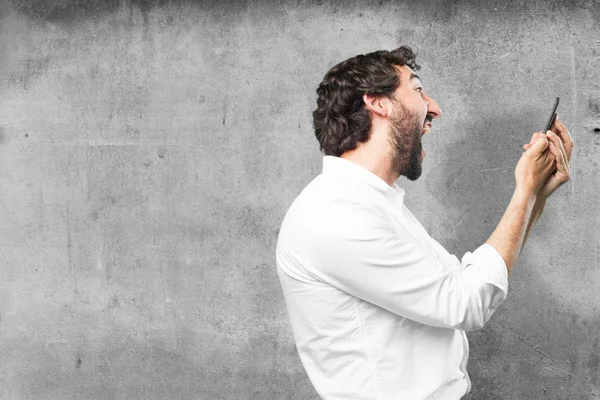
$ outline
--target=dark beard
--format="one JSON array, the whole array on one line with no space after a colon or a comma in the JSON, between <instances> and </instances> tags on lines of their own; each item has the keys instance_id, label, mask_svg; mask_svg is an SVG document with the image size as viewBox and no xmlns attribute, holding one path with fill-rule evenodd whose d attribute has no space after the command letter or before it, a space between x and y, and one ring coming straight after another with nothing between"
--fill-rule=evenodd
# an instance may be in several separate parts
<instances>
[{"instance_id":1,"label":"dark beard","mask_svg":"<svg viewBox=\"0 0 600 400\"><path fill-rule=\"evenodd\" d=\"M422 173L421 156L422 145L420 140L422 133L424 121L420 121L407 110L400 101L394 102L397 110L390 119L390 143L392 147L392 167L394 171L400 175L406 176L409 180L414 181L418 179Z\"/></svg>"}]
</instances>

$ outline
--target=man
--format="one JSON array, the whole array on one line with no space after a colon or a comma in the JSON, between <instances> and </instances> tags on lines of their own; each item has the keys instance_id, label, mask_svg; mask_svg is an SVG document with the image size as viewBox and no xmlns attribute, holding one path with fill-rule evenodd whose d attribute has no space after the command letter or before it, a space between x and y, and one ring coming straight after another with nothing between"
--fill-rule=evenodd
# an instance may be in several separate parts
<instances>
[{"instance_id":1,"label":"man","mask_svg":"<svg viewBox=\"0 0 600 400\"><path fill-rule=\"evenodd\" d=\"M487 242L472 252L467 252L460 261L432 239L403 203L404 191L394 183L402 175L413 181L420 176L424 153L420 138L431 129L433 120L442 116L441 108L425 91L416 71L420 68L411 49L404 46L392 51L379 51L351 58L333 67L325 76L318 89L317 109L313 113L316 136L324 153L323 172L307 185L290 207L282 223L276 250L277 268L300 358L315 389L326 400L458 399L471 389L467 372L468 344L465 332L482 328L506 297L508 276L549 195L569 179L569 160L573 144L567 129L556 119L550 132L533 134L515 168L516 188L505 213Z\"/></svg>"}]
</instances>

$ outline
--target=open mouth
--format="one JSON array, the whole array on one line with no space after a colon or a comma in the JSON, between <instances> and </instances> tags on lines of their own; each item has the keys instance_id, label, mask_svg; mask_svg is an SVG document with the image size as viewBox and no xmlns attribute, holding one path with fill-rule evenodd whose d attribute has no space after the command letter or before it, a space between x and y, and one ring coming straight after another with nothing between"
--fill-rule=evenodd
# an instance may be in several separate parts
<instances>
[{"instance_id":1,"label":"open mouth","mask_svg":"<svg viewBox=\"0 0 600 400\"><path fill-rule=\"evenodd\" d=\"M425 118L423 129L423 134L427 133L431 130L432 126L432 119L431 115L427 115Z\"/></svg>"},{"instance_id":2,"label":"open mouth","mask_svg":"<svg viewBox=\"0 0 600 400\"><path fill-rule=\"evenodd\" d=\"M423 130L423 134L425 134L429 132L431 130L432 126L431 122L426 122L424 125Z\"/></svg>"}]
</instances>

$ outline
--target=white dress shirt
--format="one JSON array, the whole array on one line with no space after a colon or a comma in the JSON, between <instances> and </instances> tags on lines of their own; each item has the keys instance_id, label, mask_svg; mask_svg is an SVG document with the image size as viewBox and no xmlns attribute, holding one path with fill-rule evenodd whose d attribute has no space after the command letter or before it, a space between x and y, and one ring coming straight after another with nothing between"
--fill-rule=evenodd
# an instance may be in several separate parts
<instances>
[{"instance_id":1,"label":"white dress shirt","mask_svg":"<svg viewBox=\"0 0 600 400\"><path fill-rule=\"evenodd\" d=\"M286 214L279 233L276 252L277 269L299 355L309 378L323 400L341 400L458 399L470 390L470 381L466 370L468 344L465 332L481 328L507 296L507 266L495 249L486 244L464 255L461 262L430 236L403 203L404 191L395 184L391 186L372 172L348 160L326 155L323 159L323 173L311 181L295 200Z\"/></svg>"}]
</instances>

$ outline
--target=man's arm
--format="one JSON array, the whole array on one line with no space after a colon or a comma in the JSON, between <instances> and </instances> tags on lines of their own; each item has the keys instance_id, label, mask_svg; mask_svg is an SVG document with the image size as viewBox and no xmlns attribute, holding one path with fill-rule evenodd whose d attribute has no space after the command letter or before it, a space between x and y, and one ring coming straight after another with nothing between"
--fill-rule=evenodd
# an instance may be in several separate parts
<instances>
[{"instance_id":1,"label":"man's arm","mask_svg":"<svg viewBox=\"0 0 600 400\"><path fill-rule=\"evenodd\" d=\"M504 260L509 274L517 260L524 242L527 232L527 228L530 223L535 202L535 196L532 194L516 190L504 214L496 228L486 243L494 247Z\"/></svg>"},{"instance_id":2,"label":"man's arm","mask_svg":"<svg viewBox=\"0 0 600 400\"><path fill-rule=\"evenodd\" d=\"M302 236L306 259L303 263L316 279L351 295L401 316L425 325L469 331L481 328L506 297L507 275L504 262L499 253L488 245L481 246L472 253L466 253L461 263L455 256L442 252L436 252L431 243L425 245L416 239L410 227L402 223L395 223L386 209L367 201L345 199L333 202L304 216L302 222L306 230ZM349 302L342 307L352 306Z\"/></svg>"},{"instance_id":3,"label":"man's arm","mask_svg":"<svg viewBox=\"0 0 600 400\"><path fill-rule=\"evenodd\" d=\"M504 260L509 274L517 260L525 240L542 211L539 207L535 207L538 194L549 176L555 168L555 157L553 153L545 150L550 146L547 137L540 137L524 152L515 170L516 188L508 207L496 228L486 243L494 247Z\"/></svg>"},{"instance_id":4,"label":"man's arm","mask_svg":"<svg viewBox=\"0 0 600 400\"><path fill-rule=\"evenodd\" d=\"M534 226L541 215L544 209L546 201L546 198L542 197L538 195L538 196L534 205L524 239L523 246L527 241Z\"/></svg>"}]
</instances>

